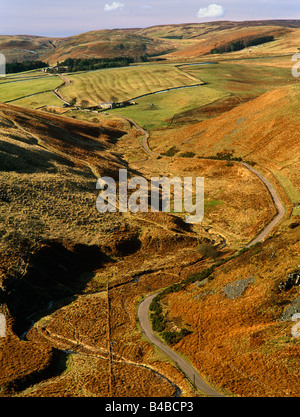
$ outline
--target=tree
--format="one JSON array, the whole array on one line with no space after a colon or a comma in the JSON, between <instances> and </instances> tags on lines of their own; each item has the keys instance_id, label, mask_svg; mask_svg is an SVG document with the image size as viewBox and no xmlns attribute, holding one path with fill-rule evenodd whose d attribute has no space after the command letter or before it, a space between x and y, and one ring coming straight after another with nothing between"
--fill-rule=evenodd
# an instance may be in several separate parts
<instances>
[{"instance_id":1,"label":"tree","mask_svg":"<svg viewBox=\"0 0 300 417\"><path fill-rule=\"evenodd\" d=\"M85 109L90 105L88 104L90 104L88 100L81 100L80 106Z\"/></svg>"},{"instance_id":2,"label":"tree","mask_svg":"<svg viewBox=\"0 0 300 417\"><path fill-rule=\"evenodd\" d=\"M77 102L77 98L75 97L73 98L72 98L69 104L71 105L69 106L75 106Z\"/></svg>"}]
</instances>

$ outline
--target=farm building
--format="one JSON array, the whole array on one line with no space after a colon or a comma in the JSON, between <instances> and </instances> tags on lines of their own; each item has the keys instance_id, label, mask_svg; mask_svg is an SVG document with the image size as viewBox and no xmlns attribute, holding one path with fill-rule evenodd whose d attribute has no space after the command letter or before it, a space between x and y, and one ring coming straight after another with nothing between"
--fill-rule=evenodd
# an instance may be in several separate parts
<instances>
[{"instance_id":1,"label":"farm building","mask_svg":"<svg viewBox=\"0 0 300 417\"><path fill-rule=\"evenodd\" d=\"M105 102L101 103L98 105L98 109L107 110L111 109L124 107L136 104L135 102L123 101L125 102Z\"/></svg>"},{"instance_id":2,"label":"farm building","mask_svg":"<svg viewBox=\"0 0 300 417\"><path fill-rule=\"evenodd\" d=\"M51 66L53 67L48 67L43 69L44 72L51 73L59 73L66 72L68 71L68 67L64 66Z\"/></svg>"}]
</instances>

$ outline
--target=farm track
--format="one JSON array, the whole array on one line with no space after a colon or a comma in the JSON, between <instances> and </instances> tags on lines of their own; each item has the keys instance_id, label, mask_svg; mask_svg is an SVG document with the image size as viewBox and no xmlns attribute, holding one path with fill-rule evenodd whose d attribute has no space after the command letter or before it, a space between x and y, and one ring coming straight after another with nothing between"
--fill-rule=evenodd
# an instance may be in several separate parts
<instances>
[{"instance_id":1,"label":"farm track","mask_svg":"<svg viewBox=\"0 0 300 417\"><path fill-rule=\"evenodd\" d=\"M147 364L139 363L129 360L115 353L112 353L110 349L99 347L97 348L88 344L81 342L77 340L73 340L57 334L52 333L47 330L36 327L39 335L44 338L51 343L51 345L55 346L56 348L69 354L74 354L94 357L112 362L111 368L113 368L113 363L123 363L127 365L132 366L138 367L149 370L159 377L164 379L176 389L176 397L180 396L181 392L180 388L164 375L159 372L153 367ZM66 345L71 345L73 349L69 347L66 350Z\"/></svg>"},{"instance_id":2,"label":"farm track","mask_svg":"<svg viewBox=\"0 0 300 417\"><path fill-rule=\"evenodd\" d=\"M50 90L55 94L57 98L64 102L64 103L69 105L70 103L66 100L65 99L59 91L59 87L60 88L65 85L69 85L71 82L71 80L64 76L65 75L59 74L57 75L62 79L63 83L60 86L53 90Z\"/></svg>"}]
</instances>

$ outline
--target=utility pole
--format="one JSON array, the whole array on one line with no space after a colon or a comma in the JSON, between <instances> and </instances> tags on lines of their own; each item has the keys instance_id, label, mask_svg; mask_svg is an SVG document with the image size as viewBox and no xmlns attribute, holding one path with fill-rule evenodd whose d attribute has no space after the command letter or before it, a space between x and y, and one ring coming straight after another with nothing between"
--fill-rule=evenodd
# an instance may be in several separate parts
<instances>
[{"instance_id":1,"label":"utility pole","mask_svg":"<svg viewBox=\"0 0 300 417\"><path fill-rule=\"evenodd\" d=\"M110 332L110 312L109 293L109 276L107 279L107 334L108 348L109 372L109 396L112 397L112 360L111 351Z\"/></svg>"},{"instance_id":2,"label":"utility pole","mask_svg":"<svg viewBox=\"0 0 300 417\"><path fill-rule=\"evenodd\" d=\"M201 347L201 321L200 314L199 312L198 323L198 351L200 351Z\"/></svg>"},{"instance_id":3,"label":"utility pole","mask_svg":"<svg viewBox=\"0 0 300 417\"><path fill-rule=\"evenodd\" d=\"M117 342L115 341L111 341L109 342L110 346L110 396L113 396L113 344Z\"/></svg>"}]
</instances>

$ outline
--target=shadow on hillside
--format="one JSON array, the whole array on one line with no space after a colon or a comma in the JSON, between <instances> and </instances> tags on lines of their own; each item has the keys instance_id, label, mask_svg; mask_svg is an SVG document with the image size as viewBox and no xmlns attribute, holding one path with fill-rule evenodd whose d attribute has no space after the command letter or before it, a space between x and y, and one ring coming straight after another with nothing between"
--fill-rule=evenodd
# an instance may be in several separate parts
<instances>
[{"instance_id":1,"label":"shadow on hillside","mask_svg":"<svg viewBox=\"0 0 300 417\"><path fill-rule=\"evenodd\" d=\"M84 290L92 272L111 260L108 256L103 253L98 246L89 246L81 244L73 244L63 243L59 241L50 241L44 243L37 252L32 255L26 272L24 276L20 278L13 278L7 279L5 283L5 293L3 293L3 302L7 305L14 320L13 331L20 337L29 330L32 323L62 307L71 303Z\"/></svg>"},{"instance_id":2,"label":"shadow on hillside","mask_svg":"<svg viewBox=\"0 0 300 417\"><path fill-rule=\"evenodd\" d=\"M10 143L2 141L0 144L0 163L1 171L8 172L12 171L22 173L29 173L44 172L49 169L56 169L54 162L60 160L64 164L68 166L74 166L74 164L68 160L57 156L45 150L41 149L37 151L36 149L26 149L15 144Z\"/></svg>"}]
</instances>

